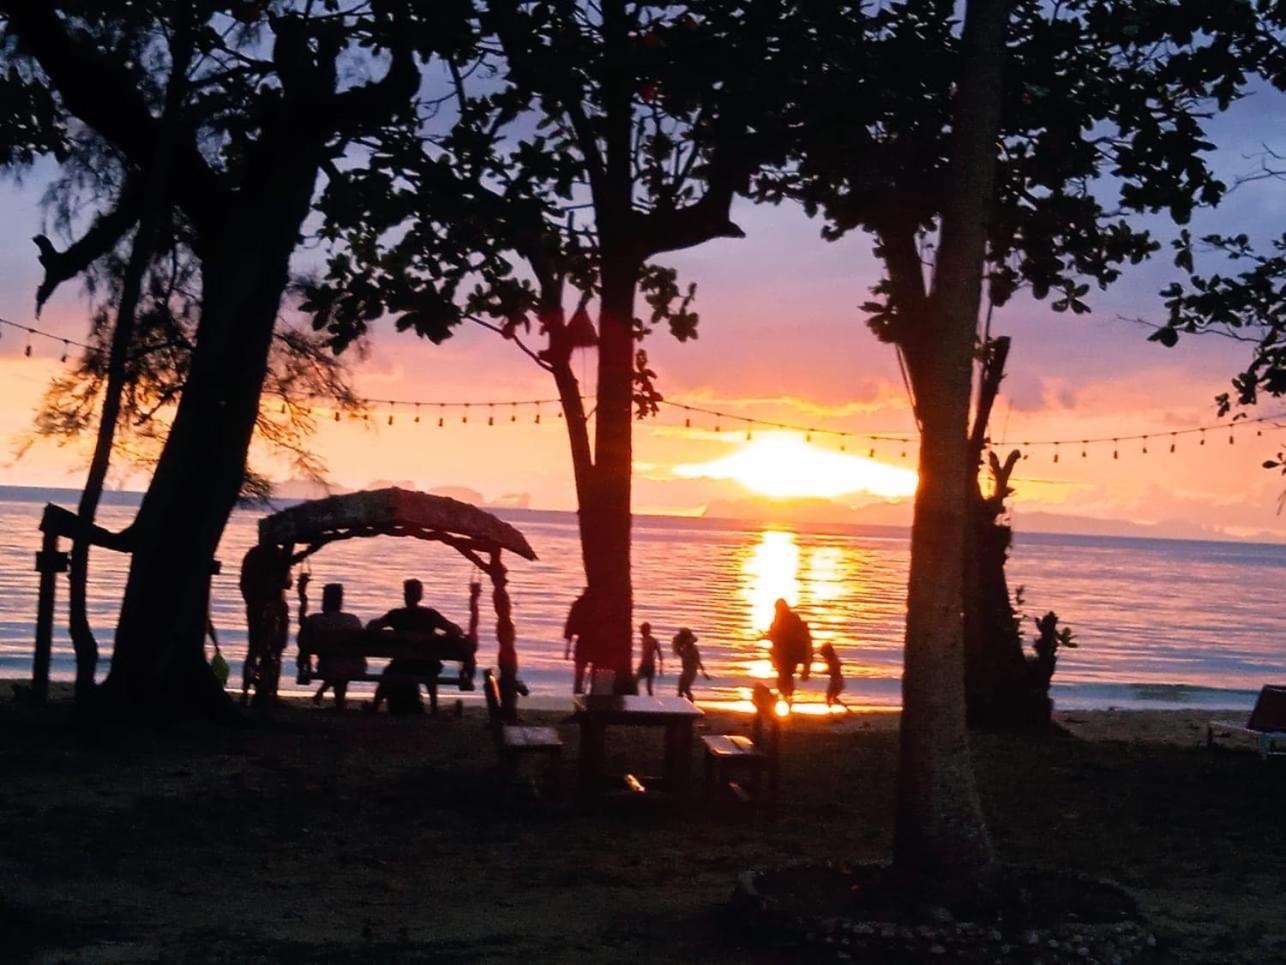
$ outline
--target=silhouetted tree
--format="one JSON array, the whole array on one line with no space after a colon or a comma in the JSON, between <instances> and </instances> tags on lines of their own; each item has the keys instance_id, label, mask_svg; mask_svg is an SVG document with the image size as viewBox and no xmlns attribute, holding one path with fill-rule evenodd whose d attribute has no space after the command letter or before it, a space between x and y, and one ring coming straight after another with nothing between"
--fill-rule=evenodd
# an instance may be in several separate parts
<instances>
[{"instance_id":1,"label":"silhouetted tree","mask_svg":"<svg viewBox=\"0 0 1286 965\"><path fill-rule=\"evenodd\" d=\"M181 134L170 147L164 200L186 227L201 273L200 313L174 416L137 517L126 534L132 557L105 694L114 710L134 715L199 715L225 712L228 705L204 661L202 646L211 559L242 484L290 261L312 204L317 174L356 138L407 117L419 76L415 57L436 51L434 37L458 38L439 23L451 16L392 1L342 10L335 4L257 2L92 4L6 0L0 3L5 71L54 90L60 114L54 128L66 129L72 117L107 143L132 177L148 171L162 137L159 118L177 16L191 18L194 51L179 115ZM138 221L123 192L80 241L64 252L63 277L71 277L114 246ZM340 77L378 69L385 63L381 79L345 87ZM47 105L28 94L33 117Z\"/></svg>"},{"instance_id":2,"label":"silhouetted tree","mask_svg":"<svg viewBox=\"0 0 1286 965\"><path fill-rule=\"evenodd\" d=\"M869 9L858 3L817 4L813 11L819 47L801 81L794 120L797 163L776 177L760 179L759 195L772 201L792 195L826 217L825 237L835 238L857 229L872 234L886 273L866 307L875 334L896 346L905 364L921 436L908 606L895 862L902 870L968 881L992 856L974 785L965 729L961 586L971 478L977 473L967 434L982 284L992 305L1003 305L1022 284L1058 311L1087 312L1088 281L1105 286L1159 248L1147 230L1130 221L1138 213L1164 212L1184 223L1195 205L1217 203L1225 188L1204 162L1204 119L1236 98L1249 71L1281 48L1251 1L1213 4L1199 0L1129 4L1084 0L1057 4L972 0L959 37L949 0L913 0Z\"/></svg>"},{"instance_id":3,"label":"silhouetted tree","mask_svg":"<svg viewBox=\"0 0 1286 965\"><path fill-rule=\"evenodd\" d=\"M665 324L680 341L697 337L692 286L681 290L675 272L652 260L665 253L742 233L730 219L730 205L768 156L779 156L785 144L775 106L782 94L783 40L794 4L775 0L725 0L679 5L606 0L602 3L493 1L475 4L486 57L451 63L445 95L424 105L431 111L453 112L456 122L447 136L382 145L381 162L332 181L324 200L335 238L345 244L309 295L318 320L342 344L386 310L397 314L395 325L441 342L464 319L480 323L510 339L551 374L558 388L572 455L585 572L602 607L618 681L631 681L630 508L633 418L652 414L659 398L641 341L655 325ZM593 435L571 359L578 348L592 350L597 374ZM646 318L635 316L640 293L647 304ZM792 63L804 54L798 45L788 51Z\"/></svg>"}]
</instances>

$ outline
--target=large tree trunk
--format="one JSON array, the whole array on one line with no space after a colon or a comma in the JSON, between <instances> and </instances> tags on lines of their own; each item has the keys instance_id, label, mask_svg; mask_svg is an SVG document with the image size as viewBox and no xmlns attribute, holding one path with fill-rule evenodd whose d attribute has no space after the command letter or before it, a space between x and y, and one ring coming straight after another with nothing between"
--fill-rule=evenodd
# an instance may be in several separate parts
<instances>
[{"instance_id":1,"label":"large tree trunk","mask_svg":"<svg viewBox=\"0 0 1286 965\"><path fill-rule=\"evenodd\" d=\"M966 728L963 651L963 554L971 475L967 422L971 398L972 360L986 250L986 225L992 198L1003 88L1002 75L1007 8L1006 0L970 0L965 15L963 68L955 104L947 203L944 207L932 294L925 305L901 306L904 348L921 428L920 466L912 535L894 851L894 864L902 873L931 877L945 886L967 885L992 861L992 851L975 784ZM895 291L913 288L909 280L895 280Z\"/></svg>"},{"instance_id":2,"label":"large tree trunk","mask_svg":"<svg viewBox=\"0 0 1286 965\"><path fill-rule=\"evenodd\" d=\"M109 710L130 717L218 716L228 713L232 705L210 671L202 651L213 557L239 493L256 420L279 305L288 277L289 261L307 210L315 172L295 170L292 178L280 178L276 192L252 192L230 213L217 237L206 239L202 250L203 304L192 368L162 455L131 531L134 551L119 621L111 670L103 689Z\"/></svg>"},{"instance_id":3,"label":"large tree trunk","mask_svg":"<svg viewBox=\"0 0 1286 965\"><path fill-rule=\"evenodd\" d=\"M915 500L905 648L894 864L910 873L971 875L991 861L991 849L975 785L967 734L964 684L962 566L969 486L966 432L970 377L969 338L940 367L940 376L916 379L917 410L922 424L918 487Z\"/></svg>"},{"instance_id":4,"label":"large tree trunk","mask_svg":"<svg viewBox=\"0 0 1286 965\"><path fill-rule=\"evenodd\" d=\"M632 680L631 493L634 353L634 305L637 265L624 259L605 260L603 275L595 436L595 464L591 485L581 498L580 517L589 585L598 603L608 669L615 671L618 686L625 689Z\"/></svg>"}]
</instances>

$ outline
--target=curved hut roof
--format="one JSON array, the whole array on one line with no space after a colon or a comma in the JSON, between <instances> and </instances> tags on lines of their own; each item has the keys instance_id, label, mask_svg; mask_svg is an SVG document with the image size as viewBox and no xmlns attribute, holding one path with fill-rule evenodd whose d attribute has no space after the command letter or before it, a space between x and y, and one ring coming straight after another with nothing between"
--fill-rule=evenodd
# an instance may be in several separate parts
<instances>
[{"instance_id":1,"label":"curved hut roof","mask_svg":"<svg viewBox=\"0 0 1286 965\"><path fill-rule=\"evenodd\" d=\"M478 507L447 497L396 488L349 493L300 503L261 519L259 523L259 542L272 545L303 544L315 549L338 539L378 535L409 536L484 549L503 548L529 560L537 558L527 540L516 528Z\"/></svg>"}]
</instances>

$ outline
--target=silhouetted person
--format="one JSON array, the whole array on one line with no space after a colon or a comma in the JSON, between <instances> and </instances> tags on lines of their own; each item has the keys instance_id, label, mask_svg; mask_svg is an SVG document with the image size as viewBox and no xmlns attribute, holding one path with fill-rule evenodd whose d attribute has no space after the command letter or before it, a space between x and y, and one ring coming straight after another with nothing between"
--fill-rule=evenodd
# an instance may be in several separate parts
<instances>
[{"instance_id":1,"label":"silhouetted person","mask_svg":"<svg viewBox=\"0 0 1286 965\"><path fill-rule=\"evenodd\" d=\"M826 703L829 708L840 702L839 697L845 686L841 662L833 646L827 642L817 651L826 663L829 679L826 694Z\"/></svg>"},{"instance_id":2,"label":"silhouetted person","mask_svg":"<svg viewBox=\"0 0 1286 965\"><path fill-rule=\"evenodd\" d=\"M388 700L390 712L396 714L422 713L423 709L418 683L391 679L400 676L419 676L436 678L441 673L442 663L438 658L430 655L423 658L398 657L391 660L382 673L383 678L377 687L374 699L366 708L370 712L377 711L382 701ZM404 607L396 608L366 625L368 630L390 629L401 632L435 635L440 631L444 635L464 639L463 630L434 609L420 605L423 595L423 585L418 579L407 579L404 583Z\"/></svg>"},{"instance_id":3,"label":"silhouetted person","mask_svg":"<svg viewBox=\"0 0 1286 965\"><path fill-rule=\"evenodd\" d=\"M572 659L574 663L574 678L573 693L583 694L587 667L596 664L600 657L598 641L601 633L601 624L593 598L587 586L570 607L564 630L565 646L564 659Z\"/></svg>"},{"instance_id":4,"label":"silhouetted person","mask_svg":"<svg viewBox=\"0 0 1286 965\"><path fill-rule=\"evenodd\" d=\"M773 622L765 636L772 643L771 658L777 673L778 691L788 702L792 699L795 687L794 676L796 666L802 664L800 679L805 681L809 678L812 655L811 634L807 625L790 607L784 599L778 599L775 604L775 614Z\"/></svg>"},{"instance_id":5,"label":"silhouetted person","mask_svg":"<svg viewBox=\"0 0 1286 965\"><path fill-rule=\"evenodd\" d=\"M360 632L362 628L361 620L355 615L343 612L343 585L331 582L323 587L320 612L307 616L300 629L300 652L311 652L319 637ZM333 689L337 709L345 707L348 677L366 673L366 659L358 654L321 654L318 659L318 672L324 681L314 695L313 702L320 703L327 688Z\"/></svg>"},{"instance_id":6,"label":"silhouetted person","mask_svg":"<svg viewBox=\"0 0 1286 965\"><path fill-rule=\"evenodd\" d=\"M287 645L289 634L289 610L284 591L290 587L290 554L280 546L257 545L250 548L243 558L240 577L240 588L246 605L247 651L243 664L242 703L246 703L251 686L255 689L254 705L265 710L276 698L282 653Z\"/></svg>"},{"instance_id":7,"label":"silhouetted person","mask_svg":"<svg viewBox=\"0 0 1286 965\"><path fill-rule=\"evenodd\" d=\"M680 629L673 639L672 645L674 654L680 659L681 669L677 690L678 696L685 697L689 700L695 700L691 687L699 670L708 682L711 678L704 668L696 643L697 638L689 628L684 627Z\"/></svg>"},{"instance_id":8,"label":"silhouetted person","mask_svg":"<svg viewBox=\"0 0 1286 965\"><path fill-rule=\"evenodd\" d=\"M655 676L663 669L662 651L659 643L652 633L650 622L645 622L640 625L641 651L641 658L638 668L637 675L639 683L646 682L647 694L652 697Z\"/></svg>"}]
</instances>

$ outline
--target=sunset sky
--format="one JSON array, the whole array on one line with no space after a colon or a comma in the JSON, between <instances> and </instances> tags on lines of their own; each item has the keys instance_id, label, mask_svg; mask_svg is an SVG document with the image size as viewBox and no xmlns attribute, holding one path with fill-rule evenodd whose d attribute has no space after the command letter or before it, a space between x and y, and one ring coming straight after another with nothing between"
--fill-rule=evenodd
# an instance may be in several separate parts
<instances>
[{"instance_id":1,"label":"sunset sky","mask_svg":"<svg viewBox=\"0 0 1286 965\"><path fill-rule=\"evenodd\" d=\"M857 306L879 274L866 236L828 244L797 208L755 208L743 202L733 214L749 237L713 243L668 259L699 286L700 339L682 346L658 330L647 344L662 392L670 399L758 418L864 433L906 433L914 428L893 352L869 335ZM1008 442L1166 432L1216 421L1213 400L1246 358L1246 348L1223 338L1187 339L1171 351L1146 341L1147 330L1120 317L1161 317L1157 292L1175 273L1164 255L1105 293L1092 293L1092 316L1059 316L1021 296L995 316L992 331L1015 339L1003 395L993 420L993 437ZM1057 465L1049 448L1032 448L1016 474L1016 515L1051 513L1162 524L1158 532L1184 534L1201 527L1235 536L1268 531L1286 539L1286 519L1276 514L1284 479L1259 467L1286 439L1286 431L1241 429L1230 447L1227 432L1180 438L1174 455L1165 437L1143 455L1139 443L1122 444L1116 461L1110 445L1063 448ZM833 440L757 435L748 443L744 426L699 418L686 430L680 412L665 411L637 431L635 509L644 513L750 512L744 502L795 493L798 485L780 467L820 480L815 494L834 503L807 508L811 518L852 519L848 507L884 502L880 495L846 489L880 480L880 493L904 491L915 446L878 445L876 471L847 455L867 456L869 443L850 444L843 458ZM323 422L315 441L338 485L357 488L378 480L413 482L417 487L466 486L491 499L526 493L533 507L567 509L574 506L565 436L551 405L536 427L529 408L510 424L508 409L496 409L496 427L486 428L486 409L477 409L468 424L438 429L434 418L413 426L409 410L397 412L390 428L386 410L366 424ZM550 377L490 332L465 329L440 348L385 327L373 338L373 353L355 378L364 396L465 400L551 398ZM16 464L9 455L61 353L61 346L37 341L28 360L22 336L6 330L0 340L0 437L7 441L0 479L10 484L79 486L84 455L41 444ZM0 317L29 322L39 269L30 236L42 227L38 198L50 171L39 168L0 186ZM1263 131L1281 131L1285 113L1281 99L1262 94L1241 104L1215 127L1219 165L1227 178L1252 169ZM1286 209L1286 187L1263 181L1237 190L1219 212L1205 215L1194 228L1245 231L1260 239L1279 232ZM86 301L70 284L46 309L39 326L78 339L88 330ZM908 519L905 498L861 517L889 523ZM760 482L758 496L736 480L748 474ZM762 509L768 515L791 515L780 502ZM115 482L140 487L138 476Z\"/></svg>"}]
</instances>

